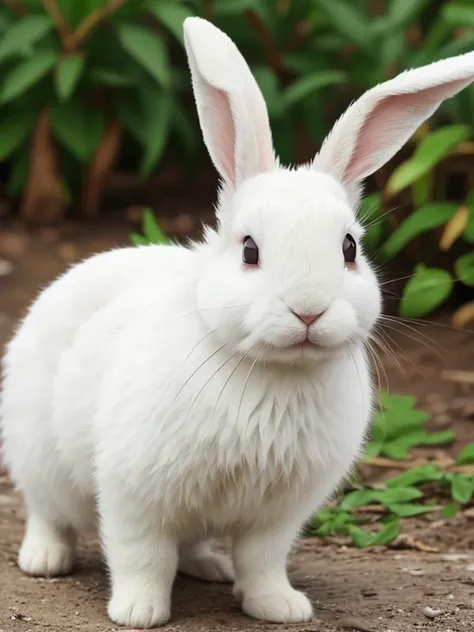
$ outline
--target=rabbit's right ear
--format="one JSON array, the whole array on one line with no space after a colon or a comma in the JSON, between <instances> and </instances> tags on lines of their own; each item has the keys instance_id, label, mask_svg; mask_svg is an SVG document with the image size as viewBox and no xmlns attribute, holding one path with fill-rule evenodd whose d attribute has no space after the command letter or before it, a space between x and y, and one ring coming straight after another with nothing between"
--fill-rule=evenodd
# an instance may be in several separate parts
<instances>
[{"instance_id":1,"label":"rabbit's right ear","mask_svg":"<svg viewBox=\"0 0 474 632\"><path fill-rule=\"evenodd\" d=\"M246 62L230 38L209 22L201 18L191 17L184 20L184 41L191 73L195 99L204 140L213 163L225 182L232 187L236 187L247 178L259 173L272 170L275 166L275 159L267 109L261 92Z\"/></svg>"},{"instance_id":2,"label":"rabbit's right ear","mask_svg":"<svg viewBox=\"0 0 474 632\"><path fill-rule=\"evenodd\" d=\"M314 161L314 167L331 174L343 184L356 201L362 180L377 170L396 154L417 129L423 121L433 114L443 100L450 98L474 81L474 53L467 54L433 63L427 66L404 72L392 79L371 89L356 101L337 122Z\"/></svg>"}]
</instances>

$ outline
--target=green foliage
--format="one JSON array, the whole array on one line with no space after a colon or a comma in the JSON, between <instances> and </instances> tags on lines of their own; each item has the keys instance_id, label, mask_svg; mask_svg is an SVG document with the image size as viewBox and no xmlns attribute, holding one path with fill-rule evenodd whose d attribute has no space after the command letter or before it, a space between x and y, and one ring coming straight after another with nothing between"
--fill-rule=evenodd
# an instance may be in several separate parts
<instances>
[{"instance_id":1,"label":"green foliage","mask_svg":"<svg viewBox=\"0 0 474 632\"><path fill-rule=\"evenodd\" d=\"M53 135L67 155L64 164L85 165L97 149L110 120L118 120L128 136L141 152L136 167L145 177L155 169L171 144L189 161L202 149L196 115L188 109L190 85L183 48L182 24L187 15L203 15L209 5L203 0L139 0L109 3L104 0L61 0L58 4L68 31L65 37L40 0L24 0L27 15L20 15L0 5L0 120L6 120L23 107L31 116L46 107L54 112ZM360 92L402 70L474 47L473 8L460 2L449 2L434 10L428 0L394 0L386 4L385 15L373 15L370 0L293 0L283 3L266 0L212 0L212 15L215 23L232 37L253 69L268 103L276 149L285 163L295 160L295 130L300 129L319 145L336 117ZM409 160L394 173L389 188L393 193L408 185L420 191L427 173L471 133L474 90L467 89L441 109L437 119L451 124L428 135ZM29 121L21 129L26 131L12 136L21 140L7 144L0 158L12 160L10 190L23 186L28 171L15 164L23 160L32 131ZM366 243L369 251L382 243L383 227L374 224ZM84 107L90 112L93 128L84 142ZM60 120L73 112L80 116L68 118L70 130L65 130ZM406 35L418 30L426 35L416 40ZM70 109L58 109L63 104L68 104Z\"/></svg>"},{"instance_id":2,"label":"green foliage","mask_svg":"<svg viewBox=\"0 0 474 632\"><path fill-rule=\"evenodd\" d=\"M185 58L182 46L182 21L195 11L189 2L178 3L173 0L139 0L109 3L104 0L62 0L58 5L64 24L60 27L48 14L42 1L25 2L26 15L19 14L2 5L0 9L0 121L6 132L0 138L0 159L11 160L8 191L16 195L25 185L29 167L23 164L38 113L46 108L50 113L52 135L62 153L61 165L69 165L63 175L70 190L78 186L77 172L91 161L112 121L117 121L126 131L125 142L127 147L139 146L133 155L138 156L137 169L144 175L150 174L158 165L170 140L187 156L196 149L198 133L196 124L183 119L182 89L177 72L170 62L170 51L174 53L181 67L185 69ZM176 131L179 122L185 131Z\"/></svg>"},{"instance_id":3,"label":"green foliage","mask_svg":"<svg viewBox=\"0 0 474 632\"><path fill-rule=\"evenodd\" d=\"M474 476L466 473L445 471L436 465L428 463L411 468L375 487L360 485L352 491L347 491L336 501L315 515L308 527L310 533L323 537L331 535L347 535L354 545L361 548L389 544L399 535L401 528L400 520L433 512L439 512L441 518L448 519L454 517L461 507L471 503L474 495ZM440 433L427 431L423 428L429 416L414 407L415 399L410 396L392 396L382 391L380 395L381 414L375 416L372 428L372 436L367 446L366 457L382 455L399 460L405 459L412 448L421 445L435 445L452 442L456 436L451 432ZM474 464L474 443L465 447L458 456L456 466ZM370 512L370 506L380 506L380 511ZM382 439L379 431L383 425ZM417 435L417 441L409 439ZM393 449L394 444L398 446L397 450Z\"/></svg>"},{"instance_id":4,"label":"green foliage","mask_svg":"<svg viewBox=\"0 0 474 632\"><path fill-rule=\"evenodd\" d=\"M397 193L408 186L413 184L422 177L429 173L444 159L449 156L454 148L461 142L470 139L472 131L469 125L448 125L432 132L426 135L418 145L411 158L396 169L392 174L387 185L387 189L388 193L393 194Z\"/></svg>"},{"instance_id":5,"label":"green foliage","mask_svg":"<svg viewBox=\"0 0 474 632\"><path fill-rule=\"evenodd\" d=\"M161 230L151 209L147 208L143 211L142 222L142 233L144 234L132 233L130 236L132 243L137 246L148 245L166 245L170 243L170 241Z\"/></svg>"}]
</instances>

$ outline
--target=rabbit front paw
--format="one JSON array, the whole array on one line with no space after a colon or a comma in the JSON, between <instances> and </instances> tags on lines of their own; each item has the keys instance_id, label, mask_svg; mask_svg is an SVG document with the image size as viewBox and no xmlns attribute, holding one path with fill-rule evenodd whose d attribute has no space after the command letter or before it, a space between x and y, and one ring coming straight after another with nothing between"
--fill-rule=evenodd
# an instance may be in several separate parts
<instances>
[{"instance_id":1,"label":"rabbit front paw","mask_svg":"<svg viewBox=\"0 0 474 632\"><path fill-rule=\"evenodd\" d=\"M242 608L245 613L254 618L269 622L280 623L297 623L310 621L313 616L313 612L311 604L308 598L301 592L297 591L290 587L280 588L272 592L267 592L248 594L243 593Z\"/></svg>"}]
</instances>

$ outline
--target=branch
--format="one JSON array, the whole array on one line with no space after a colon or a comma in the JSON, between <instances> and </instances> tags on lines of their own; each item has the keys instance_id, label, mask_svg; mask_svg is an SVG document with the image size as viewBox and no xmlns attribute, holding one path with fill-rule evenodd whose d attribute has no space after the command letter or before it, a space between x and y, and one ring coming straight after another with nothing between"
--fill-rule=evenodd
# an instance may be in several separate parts
<instances>
[{"instance_id":1,"label":"branch","mask_svg":"<svg viewBox=\"0 0 474 632\"><path fill-rule=\"evenodd\" d=\"M41 0L44 8L51 18L61 39L64 50L69 50L71 45L71 39L72 33L57 3L57 0Z\"/></svg>"},{"instance_id":2,"label":"branch","mask_svg":"<svg viewBox=\"0 0 474 632\"><path fill-rule=\"evenodd\" d=\"M99 26L104 21L119 9L128 0L110 0L106 5L91 12L79 25L72 35L71 42L74 49L75 50L89 37L93 30Z\"/></svg>"},{"instance_id":3,"label":"branch","mask_svg":"<svg viewBox=\"0 0 474 632\"><path fill-rule=\"evenodd\" d=\"M254 30L261 45L264 51L267 63L276 73L285 68L280 56L280 55L274 44L272 37L265 25L255 11L251 10L247 10L245 13L247 20Z\"/></svg>"}]
</instances>

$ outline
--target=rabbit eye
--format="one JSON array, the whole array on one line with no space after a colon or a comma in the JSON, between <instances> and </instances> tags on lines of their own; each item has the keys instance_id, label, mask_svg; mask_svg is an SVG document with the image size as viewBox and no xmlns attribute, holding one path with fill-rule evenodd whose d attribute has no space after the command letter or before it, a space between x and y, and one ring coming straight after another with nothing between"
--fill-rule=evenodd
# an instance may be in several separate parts
<instances>
[{"instance_id":1,"label":"rabbit eye","mask_svg":"<svg viewBox=\"0 0 474 632\"><path fill-rule=\"evenodd\" d=\"M356 256L357 250L356 243L353 237L349 233L345 237L343 244L343 249L344 259L346 264L351 264L355 263Z\"/></svg>"},{"instance_id":2,"label":"rabbit eye","mask_svg":"<svg viewBox=\"0 0 474 632\"><path fill-rule=\"evenodd\" d=\"M243 243L243 250L242 252L243 262L248 265L258 265L259 261L259 253L257 245L254 241L250 236L245 236Z\"/></svg>"}]
</instances>

